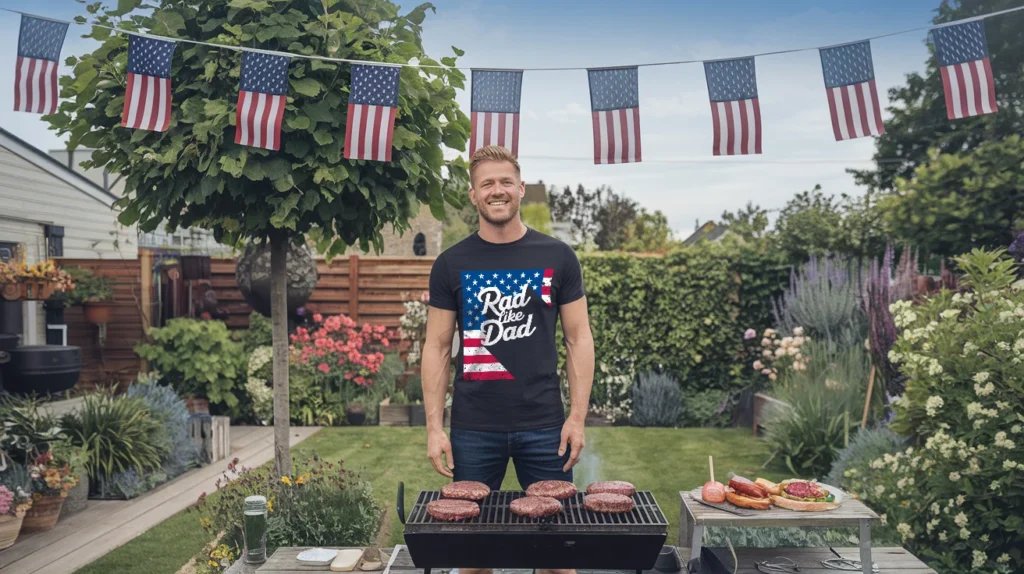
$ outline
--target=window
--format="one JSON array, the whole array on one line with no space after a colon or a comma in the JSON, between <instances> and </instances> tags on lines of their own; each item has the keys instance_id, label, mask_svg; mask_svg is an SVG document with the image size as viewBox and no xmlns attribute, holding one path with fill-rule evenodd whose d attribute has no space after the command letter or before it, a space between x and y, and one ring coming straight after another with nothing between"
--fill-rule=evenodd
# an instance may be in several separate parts
<instances>
[{"instance_id":1,"label":"window","mask_svg":"<svg viewBox=\"0 0 1024 574\"><path fill-rule=\"evenodd\" d=\"M415 256L426 256L426 241L424 233L421 232L416 234L413 244L413 250Z\"/></svg>"},{"instance_id":2,"label":"window","mask_svg":"<svg viewBox=\"0 0 1024 574\"><path fill-rule=\"evenodd\" d=\"M7 262L11 261L12 259L16 259L17 253L17 244L10 242L0 242L0 261Z\"/></svg>"},{"instance_id":3,"label":"window","mask_svg":"<svg viewBox=\"0 0 1024 574\"><path fill-rule=\"evenodd\" d=\"M64 230L62 226L45 225L44 229L47 245L47 256L51 258L64 256L63 246Z\"/></svg>"}]
</instances>

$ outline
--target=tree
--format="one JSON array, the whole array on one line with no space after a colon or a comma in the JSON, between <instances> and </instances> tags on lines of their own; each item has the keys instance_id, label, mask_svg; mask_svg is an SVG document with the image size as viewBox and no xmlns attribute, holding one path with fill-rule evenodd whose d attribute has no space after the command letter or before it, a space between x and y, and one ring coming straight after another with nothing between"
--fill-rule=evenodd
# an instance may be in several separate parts
<instances>
[{"instance_id":1,"label":"tree","mask_svg":"<svg viewBox=\"0 0 1024 574\"><path fill-rule=\"evenodd\" d=\"M810 255L821 254L835 251L836 243L836 236L842 220L842 215L834 197L823 193L820 185L815 185L814 190L800 192L783 206L776 224L778 246L787 254L789 260L793 262L805 262Z\"/></svg>"},{"instance_id":2,"label":"tree","mask_svg":"<svg viewBox=\"0 0 1024 574\"><path fill-rule=\"evenodd\" d=\"M434 217L443 218L446 201L459 208L468 173L463 159L444 161L442 145L464 151L470 122L455 103L455 90L464 87L464 74L452 68L402 68L391 163L343 160L350 65L296 58L290 61L281 150L276 152L233 144L241 55L236 51L179 42L172 62L173 110L166 133L120 128L126 81L127 37L104 28L92 28L87 36L102 43L93 53L68 59L75 73L60 80L64 101L49 121L60 134L70 134L68 149L84 146L97 149L87 167L104 168L124 176L127 192L118 203L121 223L150 231L165 223L168 229L195 227L213 229L216 239L230 243L269 241L271 248L275 410L275 469L289 475L287 328L285 321L285 260L288 242L311 238L318 251L332 257L357 242L363 250L383 248L382 227L387 224L404 231L423 203L429 203ZM94 24L218 44L360 60L439 65L422 51L421 26L431 5L424 4L403 15L387 0L333 0L284 2L265 0L208 0L201 2L119 0L116 10L94 3L86 6ZM444 57L440 64L454 67L455 57Z\"/></svg>"},{"instance_id":3,"label":"tree","mask_svg":"<svg viewBox=\"0 0 1024 574\"><path fill-rule=\"evenodd\" d=\"M911 178L916 168L929 160L931 148L943 154L974 149L986 141L996 140L1024 132L1024 108L1019 103L1024 100L1024 12L1015 12L984 20L997 98L998 113L953 120L948 120L941 76L933 52L929 57L924 74L911 73L906 76L906 84L889 90L891 120L885 121L885 133L875 139L874 170L850 170L858 184L886 192L895 189L897 178ZM942 0L933 22L938 24L1024 5L1021 0Z\"/></svg>"},{"instance_id":4,"label":"tree","mask_svg":"<svg viewBox=\"0 0 1024 574\"><path fill-rule=\"evenodd\" d=\"M768 211L749 201L745 208L732 212L726 211L722 213L720 225L726 225L731 233L747 241L764 239L772 234L768 229L769 224Z\"/></svg>"},{"instance_id":5,"label":"tree","mask_svg":"<svg viewBox=\"0 0 1024 574\"><path fill-rule=\"evenodd\" d=\"M625 238L626 230L636 216L638 207L635 201L615 193L612 189L602 186L593 191L587 191L581 183L574 193L568 185L559 194L552 189L549 194L549 206L554 221L567 222L571 224L573 233L579 245L587 245L593 242L599 250L619 250Z\"/></svg>"},{"instance_id":6,"label":"tree","mask_svg":"<svg viewBox=\"0 0 1024 574\"><path fill-rule=\"evenodd\" d=\"M1024 173L1020 170L1024 162L1024 140L1017 135L1001 141L985 143L968 153L956 154L942 154L935 152L929 163L918 168L913 179L897 179L897 192L883 200L882 207L895 234L913 241L916 246L928 252L950 257L979 248L983 249L1006 248L1014 240L1015 232L1024 226Z\"/></svg>"},{"instance_id":7,"label":"tree","mask_svg":"<svg viewBox=\"0 0 1024 574\"><path fill-rule=\"evenodd\" d=\"M602 187L597 189L598 207L595 217L598 226L598 230L594 237L598 249L607 251L621 249L624 242L627 238L627 231L636 218L640 209L635 201L617 194L613 190Z\"/></svg>"},{"instance_id":8,"label":"tree","mask_svg":"<svg viewBox=\"0 0 1024 574\"><path fill-rule=\"evenodd\" d=\"M526 225L542 233L549 235L551 234L551 227L552 219L550 211L547 204L543 203L533 203L531 204L523 205L521 209L522 219Z\"/></svg>"},{"instance_id":9,"label":"tree","mask_svg":"<svg viewBox=\"0 0 1024 574\"><path fill-rule=\"evenodd\" d=\"M652 213L648 213L645 209L641 209L635 219L626 230L625 239L620 248L625 251L665 253L673 244L673 234L666 217L659 209Z\"/></svg>"}]
</instances>

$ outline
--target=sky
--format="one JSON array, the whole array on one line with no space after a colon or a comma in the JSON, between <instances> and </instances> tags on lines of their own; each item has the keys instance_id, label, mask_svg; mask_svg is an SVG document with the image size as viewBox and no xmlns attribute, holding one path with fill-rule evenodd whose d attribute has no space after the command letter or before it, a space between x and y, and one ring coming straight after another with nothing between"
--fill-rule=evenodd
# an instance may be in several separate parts
<instances>
[{"instance_id":1,"label":"sky","mask_svg":"<svg viewBox=\"0 0 1024 574\"><path fill-rule=\"evenodd\" d=\"M778 211L792 195L820 184L826 193L863 194L845 169L872 167L873 138L836 142L832 131L817 47L930 24L939 0L862 0L856 3L827 0L733 0L611 1L600 0L495 2L480 0L437 0L423 24L426 53L434 59L453 55L451 45L465 51L457 65L468 68L593 67L631 65L663 61L719 59L797 48L813 49L755 59L763 132L762 155L721 157L712 156L712 117L701 63L639 68L639 95L643 162L632 164L594 165L589 89L586 70L525 72L523 79L519 149L524 181L558 186L608 186L651 210L662 210L678 237L688 236L698 221L717 220L725 210L737 210L749 202ZM927 56L926 30L871 41L879 99L886 104L888 88L902 84L906 73L923 70ZM66 144L37 115L13 112L13 89L0 90L0 126L42 149L64 148ZM0 63L0 77L13 78L20 16L0 12ZM84 12L84 6L72 0L36 0L29 12L67 20ZM61 56L86 52L92 43L79 37L83 28L72 25ZM470 108L470 84L456 99L467 115ZM24 3L0 0L1 8L24 9ZM403 4L403 13L420 3Z\"/></svg>"}]
</instances>

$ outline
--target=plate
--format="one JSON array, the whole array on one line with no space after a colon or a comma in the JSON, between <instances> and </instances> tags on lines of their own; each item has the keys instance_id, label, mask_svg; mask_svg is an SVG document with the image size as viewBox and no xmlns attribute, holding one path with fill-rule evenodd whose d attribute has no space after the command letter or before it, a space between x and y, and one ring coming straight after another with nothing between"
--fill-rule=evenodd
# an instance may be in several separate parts
<instances>
[{"instance_id":1,"label":"plate","mask_svg":"<svg viewBox=\"0 0 1024 574\"><path fill-rule=\"evenodd\" d=\"M822 482L815 482L819 485L829 491L835 498L835 503L841 507L843 502L850 496L838 488ZM690 493L694 498L703 501L702 494L702 487L693 489ZM727 501L722 503L709 503L712 504L725 504L738 509L745 510L752 510L736 506ZM772 509L789 510L784 508L772 505ZM790 510L792 512L800 512L798 511L794 511ZM826 512L830 511L822 511Z\"/></svg>"},{"instance_id":2,"label":"plate","mask_svg":"<svg viewBox=\"0 0 1024 574\"><path fill-rule=\"evenodd\" d=\"M338 554L338 550L327 549L323 548L312 548L304 551L298 554L296 559L302 562L312 564L324 564L329 565Z\"/></svg>"}]
</instances>

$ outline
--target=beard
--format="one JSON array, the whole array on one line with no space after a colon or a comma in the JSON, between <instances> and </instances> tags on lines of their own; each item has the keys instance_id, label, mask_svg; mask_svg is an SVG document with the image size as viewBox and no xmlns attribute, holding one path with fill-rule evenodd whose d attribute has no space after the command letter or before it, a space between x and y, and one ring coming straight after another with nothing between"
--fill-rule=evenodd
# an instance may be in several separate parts
<instances>
[{"instance_id":1,"label":"beard","mask_svg":"<svg viewBox=\"0 0 1024 574\"><path fill-rule=\"evenodd\" d=\"M483 203L477 207L479 215L490 224L500 227L506 225L518 215L519 209L519 204L513 203L512 198L508 198L510 208L507 216L499 218L492 216L487 213L487 204Z\"/></svg>"}]
</instances>

